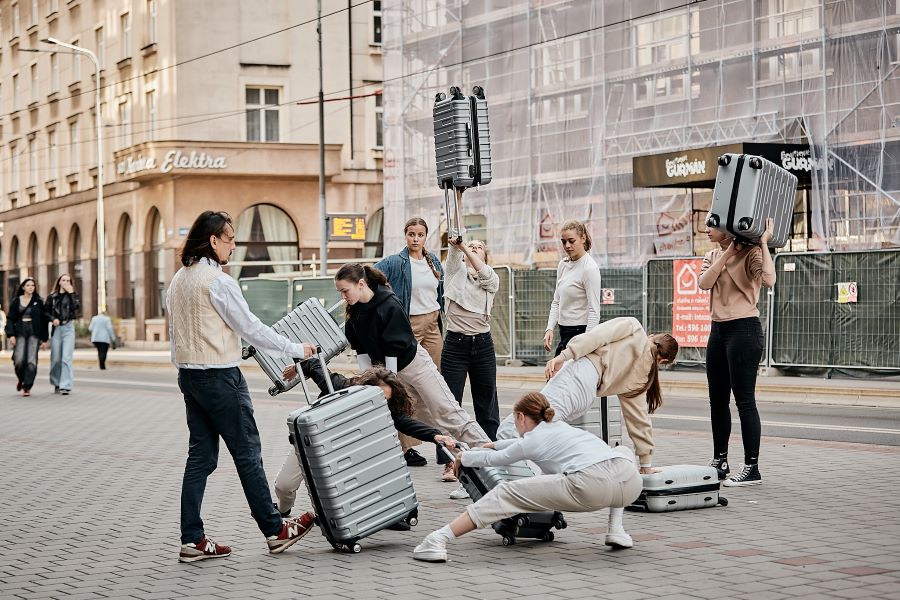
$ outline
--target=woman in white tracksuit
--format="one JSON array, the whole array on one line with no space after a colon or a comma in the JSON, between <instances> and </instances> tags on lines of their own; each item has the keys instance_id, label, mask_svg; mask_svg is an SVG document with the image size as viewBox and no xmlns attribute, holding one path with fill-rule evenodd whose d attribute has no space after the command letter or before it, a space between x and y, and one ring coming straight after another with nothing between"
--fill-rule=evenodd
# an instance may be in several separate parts
<instances>
[{"instance_id":1,"label":"woman in white tracksuit","mask_svg":"<svg viewBox=\"0 0 900 600\"><path fill-rule=\"evenodd\" d=\"M503 482L470 506L453 521L428 535L414 550L413 559L432 562L447 561L446 543L474 529L488 527L493 523L517 514L549 511L590 512L606 508L622 508L637 499L643 485L631 452L623 448L612 449L596 436L554 419L554 410L543 394L532 392L522 397L512 409L515 428L521 439L498 440L479 450L462 452L454 468L509 465L524 460L534 461L544 474L533 477ZM620 509L617 522L611 524L605 543L615 548L630 548L634 543L622 526L622 513Z\"/></svg>"},{"instance_id":2,"label":"woman in white tracksuit","mask_svg":"<svg viewBox=\"0 0 900 600\"><path fill-rule=\"evenodd\" d=\"M596 396L618 395L620 401L624 424L638 456L641 473L653 473L652 464L653 443L650 416L662 405L662 398L658 378L658 365L674 361L678 351L677 341L668 334L647 334L638 320L631 317L622 317L607 321L588 331L571 339L561 354L548 362L545 371L548 381L541 391L554 409L557 420L568 422L578 419L588 411ZM514 415L510 415L501 424L497 434L498 439L515 438ZM610 510L610 523L620 518L622 509Z\"/></svg>"}]
</instances>

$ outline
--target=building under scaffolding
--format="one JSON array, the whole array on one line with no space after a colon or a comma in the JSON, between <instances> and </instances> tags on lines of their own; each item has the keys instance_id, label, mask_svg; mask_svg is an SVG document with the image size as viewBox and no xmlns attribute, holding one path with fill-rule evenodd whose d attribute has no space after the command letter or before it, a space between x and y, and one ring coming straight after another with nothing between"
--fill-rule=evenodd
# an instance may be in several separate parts
<instances>
[{"instance_id":1,"label":"building under scaffolding","mask_svg":"<svg viewBox=\"0 0 900 600\"><path fill-rule=\"evenodd\" d=\"M490 109L494 178L488 186L465 193L466 220L474 236L487 238L497 264L554 265L559 258L556 225L573 217L588 222L594 238L593 253L601 265L639 265L651 257L698 254L708 248L703 224L715 177L715 156L727 148L764 153L800 176L790 250L869 249L900 246L900 9L894 0L383 0L384 46L384 134L385 252L403 247L402 221L417 214L432 224L442 223L443 198L435 180L432 109L435 93L457 84L467 91L476 83L485 87ZM431 245L440 245L440 228L433 227Z\"/></svg>"}]
</instances>

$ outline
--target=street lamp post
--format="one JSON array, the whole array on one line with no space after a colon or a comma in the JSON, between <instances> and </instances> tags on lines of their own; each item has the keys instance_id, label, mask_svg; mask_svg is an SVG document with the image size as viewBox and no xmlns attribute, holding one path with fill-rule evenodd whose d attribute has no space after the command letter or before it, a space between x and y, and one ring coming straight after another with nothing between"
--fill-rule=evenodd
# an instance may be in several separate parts
<instances>
[{"instance_id":1,"label":"street lamp post","mask_svg":"<svg viewBox=\"0 0 900 600\"><path fill-rule=\"evenodd\" d=\"M105 239L105 217L103 187L103 147L102 140L103 134L100 110L100 65L97 56L87 49L49 37L41 40L42 42L59 46L78 54L86 56L93 62L95 69L95 121L97 141L97 202L96 207L97 217L97 244L98 278L97 284L98 296L97 314L107 311L106 286Z\"/></svg>"}]
</instances>

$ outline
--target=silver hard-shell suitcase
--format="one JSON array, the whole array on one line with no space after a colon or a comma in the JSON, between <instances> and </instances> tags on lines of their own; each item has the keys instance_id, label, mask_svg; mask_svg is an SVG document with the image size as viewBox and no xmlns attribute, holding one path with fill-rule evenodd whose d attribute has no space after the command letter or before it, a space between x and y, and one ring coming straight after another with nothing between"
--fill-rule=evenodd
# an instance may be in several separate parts
<instances>
[{"instance_id":1,"label":"silver hard-shell suitcase","mask_svg":"<svg viewBox=\"0 0 900 600\"><path fill-rule=\"evenodd\" d=\"M317 298L310 298L300 304L284 317L271 326L274 330L296 343L308 343L318 345L326 362L346 349L349 344L341 328ZM269 388L269 394L273 396L289 390L298 384L303 379L301 375L289 382L284 380L282 374L284 368L295 363L289 358L272 356L256 349L251 344L243 349L242 356L245 360L253 356L274 385Z\"/></svg>"},{"instance_id":2,"label":"silver hard-shell suitcase","mask_svg":"<svg viewBox=\"0 0 900 600\"><path fill-rule=\"evenodd\" d=\"M720 495L720 481L715 467L691 465L673 465L660 468L659 473L643 474L643 489L639 497L629 508L654 512L666 512L727 505L727 499Z\"/></svg>"},{"instance_id":3,"label":"silver hard-shell suitcase","mask_svg":"<svg viewBox=\"0 0 900 600\"><path fill-rule=\"evenodd\" d=\"M402 521L412 526L417 525L418 505L411 478L388 406L381 389L374 386L352 386L329 394L290 414L287 420L291 442L298 456L319 527L330 544L337 550L361 552L359 540ZM308 399L309 394L303 377L298 375Z\"/></svg>"},{"instance_id":4,"label":"silver hard-shell suitcase","mask_svg":"<svg viewBox=\"0 0 900 600\"><path fill-rule=\"evenodd\" d=\"M443 189L458 188L466 188L489 183L492 177L490 135L487 104L483 89L479 86L474 86L472 96L465 96L458 87L450 87L449 95L442 92L437 94L433 110L433 119L435 139L436 172L438 185Z\"/></svg>"},{"instance_id":5,"label":"silver hard-shell suitcase","mask_svg":"<svg viewBox=\"0 0 900 600\"><path fill-rule=\"evenodd\" d=\"M622 417L620 399L616 396L596 397L587 412L577 419L570 420L569 424L594 434L601 439L611 447L622 446Z\"/></svg>"},{"instance_id":6,"label":"silver hard-shell suitcase","mask_svg":"<svg viewBox=\"0 0 900 600\"><path fill-rule=\"evenodd\" d=\"M727 153L719 157L714 193L707 225L733 236L741 243L757 244L764 231L767 217L774 219L774 234L768 244L769 248L780 248L786 244L790 236L797 183L797 177L775 164L759 156Z\"/></svg>"},{"instance_id":7,"label":"silver hard-shell suitcase","mask_svg":"<svg viewBox=\"0 0 900 600\"><path fill-rule=\"evenodd\" d=\"M503 546L515 545L517 538L533 538L548 542L554 540L555 536L552 529L563 529L568 526L564 516L560 511L548 511L537 513L519 514L492 524L492 528L501 536ZM523 461L512 465L492 467L461 467L459 474L459 481L473 501L477 501L495 487L505 481L511 481L534 476L532 469ZM452 459L453 455L442 445L443 452Z\"/></svg>"}]
</instances>

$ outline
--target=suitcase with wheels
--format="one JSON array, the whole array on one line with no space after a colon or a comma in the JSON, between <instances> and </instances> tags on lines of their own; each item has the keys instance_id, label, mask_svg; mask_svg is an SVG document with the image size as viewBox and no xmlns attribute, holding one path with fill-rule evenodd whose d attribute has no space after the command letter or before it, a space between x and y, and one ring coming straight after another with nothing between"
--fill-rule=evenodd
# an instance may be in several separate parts
<instances>
[{"instance_id":1,"label":"suitcase with wheels","mask_svg":"<svg viewBox=\"0 0 900 600\"><path fill-rule=\"evenodd\" d=\"M563 529L567 527L567 523L562 513L558 511L520 514L492 524L492 528L500 535L504 546L514 545L518 538L531 538L549 542L554 540L554 529ZM534 473L526 463L520 462L512 465L499 467L461 467L458 479L473 501L477 501L495 487L504 481L512 481L526 477L533 477ZM442 444L442 451L453 460L453 454Z\"/></svg>"},{"instance_id":2,"label":"suitcase with wheels","mask_svg":"<svg viewBox=\"0 0 900 600\"><path fill-rule=\"evenodd\" d=\"M599 437L611 447L621 446L622 442L621 404L617 396L596 397L586 413L579 418L572 420L569 424L594 434Z\"/></svg>"},{"instance_id":3,"label":"suitcase with wheels","mask_svg":"<svg viewBox=\"0 0 900 600\"><path fill-rule=\"evenodd\" d=\"M361 552L360 540L402 521L412 526L417 525L418 505L410 474L401 450L397 432L382 390L374 386L355 386L341 390L311 401L305 381L298 375L307 398L308 406L292 412L288 417L289 438L298 456L319 527L333 548L340 551ZM323 368L325 359L319 355Z\"/></svg>"},{"instance_id":4,"label":"suitcase with wheels","mask_svg":"<svg viewBox=\"0 0 900 600\"><path fill-rule=\"evenodd\" d=\"M311 343L321 347L323 357L326 362L346 349L349 344L341 328L331 315L331 311L326 309L317 298L310 298L300 304L284 317L271 326L274 330L296 343ZM279 356L275 357L259 351L251 345L243 348L242 357L245 361L252 356L274 384L267 390L272 397L294 388L304 377L299 376L289 382L284 380L282 374L285 367L294 364L293 360Z\"/></svg>"},{"instance_id":5,"label":"suitcase with wheels","mask_svg":"<svg viewBox=\"0 0 900 600\"><path fill-rule=\"evenodd\" d=\"M728 505L727 499L720 495L720 483L717 470L713 467L689 465L674 465L660 468L659 473L643 474L643 489L637 500L628 508L632 510L643 510L649 512L666 512Z\"/></svg>"},{"instance_id":6,"label":"suitcase with wheels","mask_svg":"<svg viewBox=\"0 0 900 600\"><path fill-rule=\"evenodd\" d=\"M780 248L786 244L790 234L798 178L776 164L758 156L728 153L719 157L714 193L707 225L735 237L738 242L746 244L757 244L765 229L767 217L774 219L774 234L768 244L769 248Z\"/></svg>"}]
</instances>

